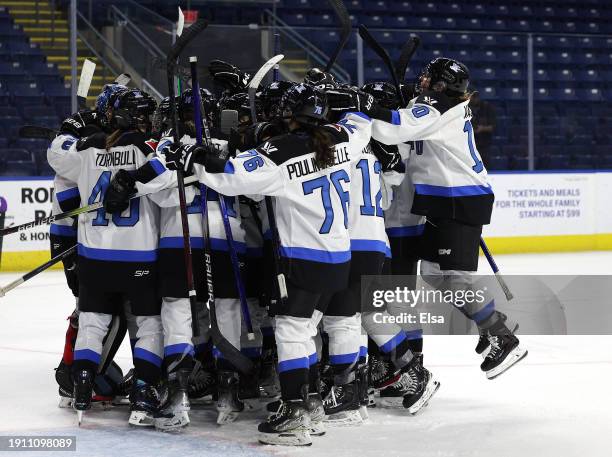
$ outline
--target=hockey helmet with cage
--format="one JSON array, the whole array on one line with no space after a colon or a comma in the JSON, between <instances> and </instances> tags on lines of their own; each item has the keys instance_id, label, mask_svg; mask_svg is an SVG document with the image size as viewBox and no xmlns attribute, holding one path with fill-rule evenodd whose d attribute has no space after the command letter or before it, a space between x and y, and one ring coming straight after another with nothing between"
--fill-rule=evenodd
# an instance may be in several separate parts
<instances>
[{"instance_id":1,"label":"hockey helmet with cage","mask_svg":"<svg viewBox=\"0 0 612 457\"><path fill-rule=\"evenodd\" d=\"M250 108L249 97L247 93L239 93L232 95L223 97L219 102L219 111L228 110L234 110L238 112L240 125L251 124L251 112Z\"/></svg>"},{"instance_id":2,"label":"hockey helmet with cage","mask_svg":"<svg viewBox=\"0 0 612 457\"><path fill-rule=\"evenodd\" d=\"M149 120L150 115L155 111L157 104L153 98L146 92L136 89L128 89L111 95L111 105L112 110L111 127L122 130L137 129L144 131L149 131L151 127Z\"/></svg>"},{"instance_id":3,"label":"hockey helmet with cage","mask_svg":"<svg viewBox=\"0 0 612 457\"><path fill-rule=\"evenodd\" d=\"M99 124L105 129L111 128L110 127L109 110L111 97L115 94L122 91L128 90L127 86L115 83L110 84L106 84L96 99L95 109L98 114Z\"/></svg>"},{"instance_id":4,"label":"hockey helmet with cage","mask_svg":"<svg viewBox=\"0 0 612 457\"><path fill-rule=\"evenodd\" d=\"M388 82L384 81L380 82L374 82L365 84L362 88L362 91L371 95L372 95L379 105L385 108L393 110L397 109L400 104L395 86Z\"/></svg>"},{"instance_id":5,"label":"hockey helmet with cage","mask_svg":"<svg viewBox=\"0 0 612 457\"><path fill-rule=\"evenodd\" d=\"M466 94L469 84L469 71L466 65L456 60L443 57L439 57L428 63L423 70L420 77L417 90L420 93L427 90L433 90L442 92L451 97L456 97Z\"/></svg>"},{"instance_id":6,"label":"hockey helmet with cage","mask_svg":"<svg viewBox=\"0 0 612 457\"><path fill-rule=\"evenodd\" d=\"M328 122L327 116L328 110L327 98L325 92L307 84L301 83L294 86L287 91L283 96L280 102L280 109L284 118L292 118L300 122L310 124L319 124L324 122Z\"/></svg>"},{"instance_id":7,"label":"hockey helmet with cage","mask_svg":"<svg viewBox=\"0 0 612 457\"><path fill-rule=\"evenodd\" d=\"M277 117L281 114L279 106L280 106L280 102L284 94L290 89L298 84L290 81L275 81L266 86L259 94L259 101L261 109L261 112L266 120L268 120Z\"/></svg>"}]
</instances>

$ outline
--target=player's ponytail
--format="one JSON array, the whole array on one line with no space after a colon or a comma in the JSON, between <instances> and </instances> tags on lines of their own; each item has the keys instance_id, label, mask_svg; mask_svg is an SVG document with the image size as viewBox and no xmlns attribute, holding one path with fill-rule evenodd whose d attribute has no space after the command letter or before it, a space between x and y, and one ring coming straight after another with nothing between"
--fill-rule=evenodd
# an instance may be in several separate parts
<instances>
[{"instance_id":1,"label":"player's ponytail","mask_svg":"<svg viewBox=\"0 0 612 457\"><path fill-rule=\"evenodd\" d=\"M334 165L335 157L335 141L331 134L324 128L320 126L312 126L308 131L310 135L313 151L315 155L315 164L320 168L326 168Z\"/></svg>"},{"instance_id":2,"label":"player's ponytail","mask_svg":"<svg viewBox=\"0 0 612 457\"><path fill-rule=\"evenodd\" d=\"M121 129L116 129L114 132L107 136L105 145L107 150L108 150L114 146L117 142L124 132L125 131L119 130Z\"/></svg>"}]
</instances>

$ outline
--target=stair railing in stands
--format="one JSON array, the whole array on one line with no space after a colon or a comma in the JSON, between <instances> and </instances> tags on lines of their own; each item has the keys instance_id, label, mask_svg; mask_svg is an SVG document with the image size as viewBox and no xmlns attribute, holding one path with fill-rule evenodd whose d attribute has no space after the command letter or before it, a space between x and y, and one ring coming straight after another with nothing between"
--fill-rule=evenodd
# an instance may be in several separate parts
<instances>
[{"instance_id":1,"label":"stair railing in stands","mask_svg":"<svg viewBox=\"0 0 612 457\"><path fill-rule=\"evenodd\" d=\"M295 45L304 51L313 64L324 67L329 59L329 56L311 43L299 33L296 29L289 25L281 19L270 10L266 8L265 13L270 24L275 23L276 25L275 30L282 36L290 40ZM346 70L336 63L332 69L332 73L342 82L350 83L351 79L350 75Z\"/></svg>"}]
</instances>

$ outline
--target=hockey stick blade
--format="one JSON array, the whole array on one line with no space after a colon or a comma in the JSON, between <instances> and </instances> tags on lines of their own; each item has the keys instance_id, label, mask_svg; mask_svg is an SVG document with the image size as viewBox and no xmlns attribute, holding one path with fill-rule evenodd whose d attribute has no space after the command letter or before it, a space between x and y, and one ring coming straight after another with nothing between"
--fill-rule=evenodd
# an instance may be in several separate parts
<instances>
[{"instance_id":1,"label":"hockey stick blade","mask_svg":"<svg viewBox=\"0 0 612 457\"><path fill-rule=\"evenodd\" d=\"M248 88L249 103L251 108L252 122L256 122L257 116L256 117L255 99L255 95L261 82L268 72L274 68L284 57L282 53L269 59L254 75L249 83Z\"/></svg>"},{"instance_id":2,"label":"hockey stick blade","mask_svg":"<svg viewBox=\"0 0 612 457\"><path fill-rule=\"evenodd\" d=\"M330 71L335 63L340 53L348 41L351 33L351 20L348 12L342 0L328 0L336 15L340 23L340 39L337 45L329 59L325 68L326 73Z\"/></svg>"},{"instance_id":3,"label":"hockey stick blade","mask_svg":"<svg viewBox=\"0 0 612 457\"><path fill-rule=\"evenodd\" d=\"M365 25L361 24L359 27L359 35L381 59L385 65L393 81L398 97L404 107L406 104L401 90L396 72L390 57L386 50L382 47L370 33Z\"/></svg>"},{"instance_id":4,"label":"hockey stick blade","mask_svg":"<svg viewBox=\"0 0 612 457\"><path fill-rule=\"evenodd\" d=\"M201 32L208 26L208 21L204 19L200 19L188 28L179 36L169 52L167 56L167 66L171 68L175 67L175 61L189 43Z\"/></svg>"},{"instance_id":5,"label":"hockey stick blade","mask_svg":"<svg viewBox=\"0 0 612 457\"><path fill-rule=\"evenodd\" d=\"M127 86L131 80L132 79L130 74L126 73L122 73L115 78L114 83L122 85Z\"/></svg>"},{"instance_id":6,"label":"hockey stick blade","mask_svg":"<svg viewBox=\"0 0 612 457\"><path fill-rule=\"evenodd\" d=\"M18 135L23 138L31 138L52 140L56 137L57 133L55 130L46 127L40 126L28 125L24 125L18 130Z\"/></svg>"},{"instance_id":7,"label":"hockey stick blade","mask_svg":"<svg viewBox=\"0 0 612 457\"><path fill-rule=\"evenodd\" d=\"M401 53L395 68L397 76L400 81L404 80L407 68L420 44L420 39L417 35L409 39L404 45L401 51Z\"/></svg>"},{"instance_id":8,"label":"hockey stick blade","mask_svg":"<svg viewBox=\"0 0 612 457\"><path fill-rule=\"evenodd\" d=\"M0 237L22 231L28 230L37 226L50 224L54 222L88 212L95 211L103 207L103 202L100 202L85 206L72 210L43 218L37 219L33 221L18 225L14 225L0 229ZM190 176L185 179L185 184L192 184L198 181L196 176ZM129 199L132 199L142 197L152 193L136 194Z\"/></svg>"},{"instance_id":9,"label":"hockey stick blade","mask_svg":"<svg viewBox=\"0 0 612 457\"><path fill-rule=\"evenodd\" d=\"M93 77L95 71L96 65L94 62L86 58L83 63L81 74L79 80L77 91L77 97L79 109L83 109L86 108L86 101Z\"/></svg>"}]
</instances>

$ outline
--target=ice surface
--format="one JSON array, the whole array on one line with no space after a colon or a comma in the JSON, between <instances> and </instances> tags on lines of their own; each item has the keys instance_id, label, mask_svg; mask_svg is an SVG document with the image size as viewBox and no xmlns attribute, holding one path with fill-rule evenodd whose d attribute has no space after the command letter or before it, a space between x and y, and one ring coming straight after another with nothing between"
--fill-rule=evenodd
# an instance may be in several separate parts
<instances>
[{"instance_id":1,"label":"ice surface","mask_svg":"<svg viewBox=\"0 0 612 457\"><path fill-rule=\"evenodd\" d=\"M441 382L441 388L428 407L419 415L411 417L399 410L370 409L370 420L360 427L329 429L325 437L315 438L312 447L298 449L264 446L256 443L256 425L262 414L246 413L236 423L221 427L214 424L215 412L209 407L192 410L192 424L184 433L173 434L130 428L127 424L127 409L118 407L108 411L87 411L82 428L76 427L76 415L73 410L57 409L57 387L52 373L61 358L67 317L75 306L61 272L45 273L21 286L0 300L0 434L77 435L77 455L122 457L157 456L185 457L278 455L317 456L400 456L590 457L609 456L612 439L612 336L524 336L521 341L530 351L528 358L496 380L490 382L479 369L480 359L473 350L477 339L472 336L434 336L425 338L425 363ZM497 260L502 270L509 274L612 274L612 252L545 254L499 256ZM129 345L123 344L116 360L126 372L131 364ZM18 275L0 274L0 284L5 285ZM487 271L487 264L481 258L481 271ZM30 452L34 456L45 456L46 452Z\"/></svg>"}]
</instances>

